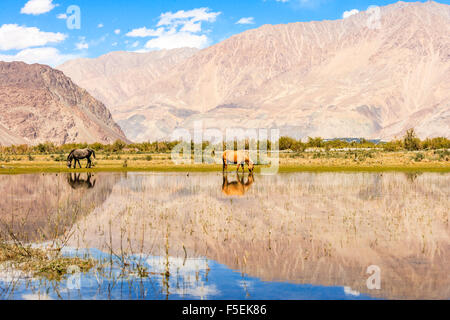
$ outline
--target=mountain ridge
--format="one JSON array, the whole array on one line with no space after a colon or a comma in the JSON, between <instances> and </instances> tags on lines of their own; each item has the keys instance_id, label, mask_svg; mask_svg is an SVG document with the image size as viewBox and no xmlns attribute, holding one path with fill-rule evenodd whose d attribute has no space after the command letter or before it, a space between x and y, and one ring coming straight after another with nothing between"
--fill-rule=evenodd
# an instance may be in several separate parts
<instances>
[{"instance_id":1,"label":"mountain ridge","mask_svg":"<svg viewBox=\"0 0 450 320\"><path fill-rule=\"evenodd\" d=\"M118 139L128 141L120 127L115 123L109 110L100 102L96 100L85 90L76 85L60 71L45 65L35 64L30 65L23 62L0 62L0 143L4 145L15 144L35 144L48 141L58 144L77 142L96 142L111 143Z\"/></svg>"},{"instance_id":2,"label":"mountain ridge","mask_svg":"<svg viewBox=\"0 0 450 320\"><path fill-rule=\"evenodd\" d=\"M373 12L361 12L346 19L292 23L277 25L266 25L243 32L173 63L154 80L147 82L127 100L111 107L114 117L132 140L141 141L167 138L174 129L180 127L192 129L194 121L203 120L206 127L215 127L223 130L229 127L258 128L280 128L281 134L301 138L312 136L331 138L347 136L388 139L399 137L410 127L414 127L421 138L438 135L450 137L450 6L434 2L400 3L380 7L380 21L373 21ZM182 116L175 110L188 110L187 116ZM236 108L217 108L222 105L234 105ZM71 70L65 69L65 73L72 74Z\"/></svg>"}]
</instances>

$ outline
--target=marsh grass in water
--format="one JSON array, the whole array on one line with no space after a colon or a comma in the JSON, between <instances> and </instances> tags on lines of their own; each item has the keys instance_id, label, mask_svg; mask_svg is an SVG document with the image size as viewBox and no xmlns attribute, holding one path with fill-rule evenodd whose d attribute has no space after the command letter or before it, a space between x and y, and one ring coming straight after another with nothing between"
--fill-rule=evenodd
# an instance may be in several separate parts
<instances>
[{"instance_id":1,"label":"marsh grass in water","mask_svg":"<svg viewBox=\"0 0 450 320\"><path fill-rule=\"evenodd\" d=\"M39 248L34 248L17 244L0 243L0 266L6 266L14 270L19 270L33 277L41 277L46 279L59 281L75 266L82 272L86 272L95 266L95 262L90 259L84 259L76 257L72 258L62 256L58 254L54 255L47 250Z\"/></svg>"}]
</instances>

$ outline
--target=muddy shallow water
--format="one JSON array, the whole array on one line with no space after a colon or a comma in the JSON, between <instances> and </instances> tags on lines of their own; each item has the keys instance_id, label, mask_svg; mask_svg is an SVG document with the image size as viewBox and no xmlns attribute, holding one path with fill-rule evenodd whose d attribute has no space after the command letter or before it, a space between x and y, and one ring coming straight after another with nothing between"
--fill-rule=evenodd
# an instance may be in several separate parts
<instances>
[{"instance_id":1,"label":"muddy shallow water","mask_svg":"<svg viewBox=\"0 0 450 320\"><path fill-rule=\"evenodd\" d=\"M449 225L450 191L450 175L433 173L390 173L294 173L251 177L230 173L225 177L220 173L137 173L61 174L0 176L1 203L0 216L2 226L13 232L23 242L40 244L59 239L65 242L64 254L94 257L110 264L102 272L92 271L87 274L71 276L58 283L25 277L19 273L0 271L0 299L50 298L55 299L291 299L449 299L450 229ZM369 266L379 267L380 289L368 288ZM144 275L134 271L123 274L121 267L125 264L144 268Z\"/></svg>"}]
</instances>

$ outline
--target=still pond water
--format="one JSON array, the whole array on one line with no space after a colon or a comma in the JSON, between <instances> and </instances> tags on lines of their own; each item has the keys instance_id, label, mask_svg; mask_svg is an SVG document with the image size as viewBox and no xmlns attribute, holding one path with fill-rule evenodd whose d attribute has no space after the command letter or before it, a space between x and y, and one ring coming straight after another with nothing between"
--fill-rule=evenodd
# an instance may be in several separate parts
<instances>
[{"instance_id":1,"label":"still pond water","mask_svg":"<svg viewBox=\"0 0 450 320\"><path fill-rule=\"evenodd\" d=\"M62 281L55 282L31 277L0 265L0 299L411 299L450 299L450 229L449 224L450 192L450 175L434 173L390 173L291 173L272 176L212 173L151 173L45 174L0 176L0 222L21 241L39 246L64 243L63 254L69 256L93 257L102 264L102 269L68 276ZM375 274L366 272L370 266L380 271ZM380 289L374 288L379 278Z\"/></svg>"}]
</instances>

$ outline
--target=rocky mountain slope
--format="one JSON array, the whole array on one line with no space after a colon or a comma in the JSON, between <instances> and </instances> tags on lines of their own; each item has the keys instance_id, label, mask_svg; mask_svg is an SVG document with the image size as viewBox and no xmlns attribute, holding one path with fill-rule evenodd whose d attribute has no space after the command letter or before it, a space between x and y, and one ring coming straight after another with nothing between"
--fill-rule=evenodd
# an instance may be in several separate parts
<instances>
[{"instance_id":1,"label":"rocky mountain slope","mask_svg":"<svg viewBox=\"0 0 450 320\"><path fill-rule=\"evenodd\" d=\"M124 102L98 97L107 103L112 103L114 117L130 139L140 141L167 137L177 127L192 128L194 120L203 120L204 126L224 129L230 127L259 128L280 128L282 134L300 138L319 136L324 138L345 137L358 137L390 139L400 135L413 126L420 137L437 136L450 136L450 6L429 1L425 3L398 3L380 8L379 15L374 11L361 12L344 20L268 25L236 35L222 42L198 52L161 72L155 71L156 77L140 82L139 88ZM69 76L76 75L87 68L76 62L71 68L62 67ZM99 90L97 86L85 84L85 88L94 94ZM137 87L128 81L116 78L122 86ZM103 74L109 73L108 65L102 65ZM108 89L112 96L116 95L116 89Z\"/></svg>"},{"instance_id":2,"label":"rocky mountain slope","mask_svg":"<svg viewBox=\"0 0 450 320\"><path fill-rule=\"evenodd\" d=\"M69 61L58 67L58 69L69 75L73 81L83 88L87 88L93 96L106 104L110 110L114 110L117 105L120 105L134 96L148 89L150 83L158 79L175 65L190 57L199 50L191 48L183 48L181 49L154 51L146 53L123 52L112 52L95 59L82 58Z\"/></svg>"},{"instance_id":3,"label":"rocky mountain slope","mask_svg":"<svg viewBox=\"0 0 450 320\"><path fill-rule=\"evenodd\" d=\"M80 88L61 72L44 65L35 64L29 65L22 62L14 62L10 63L0 62L0 144L4 145L25 143L32 144L48 141L59 144L75 142L97 142L110 143L118 139L127 140L119 126L113 120L110 112L102 103L95 99L85 90Z\"/></svg>"}]
</instances>

